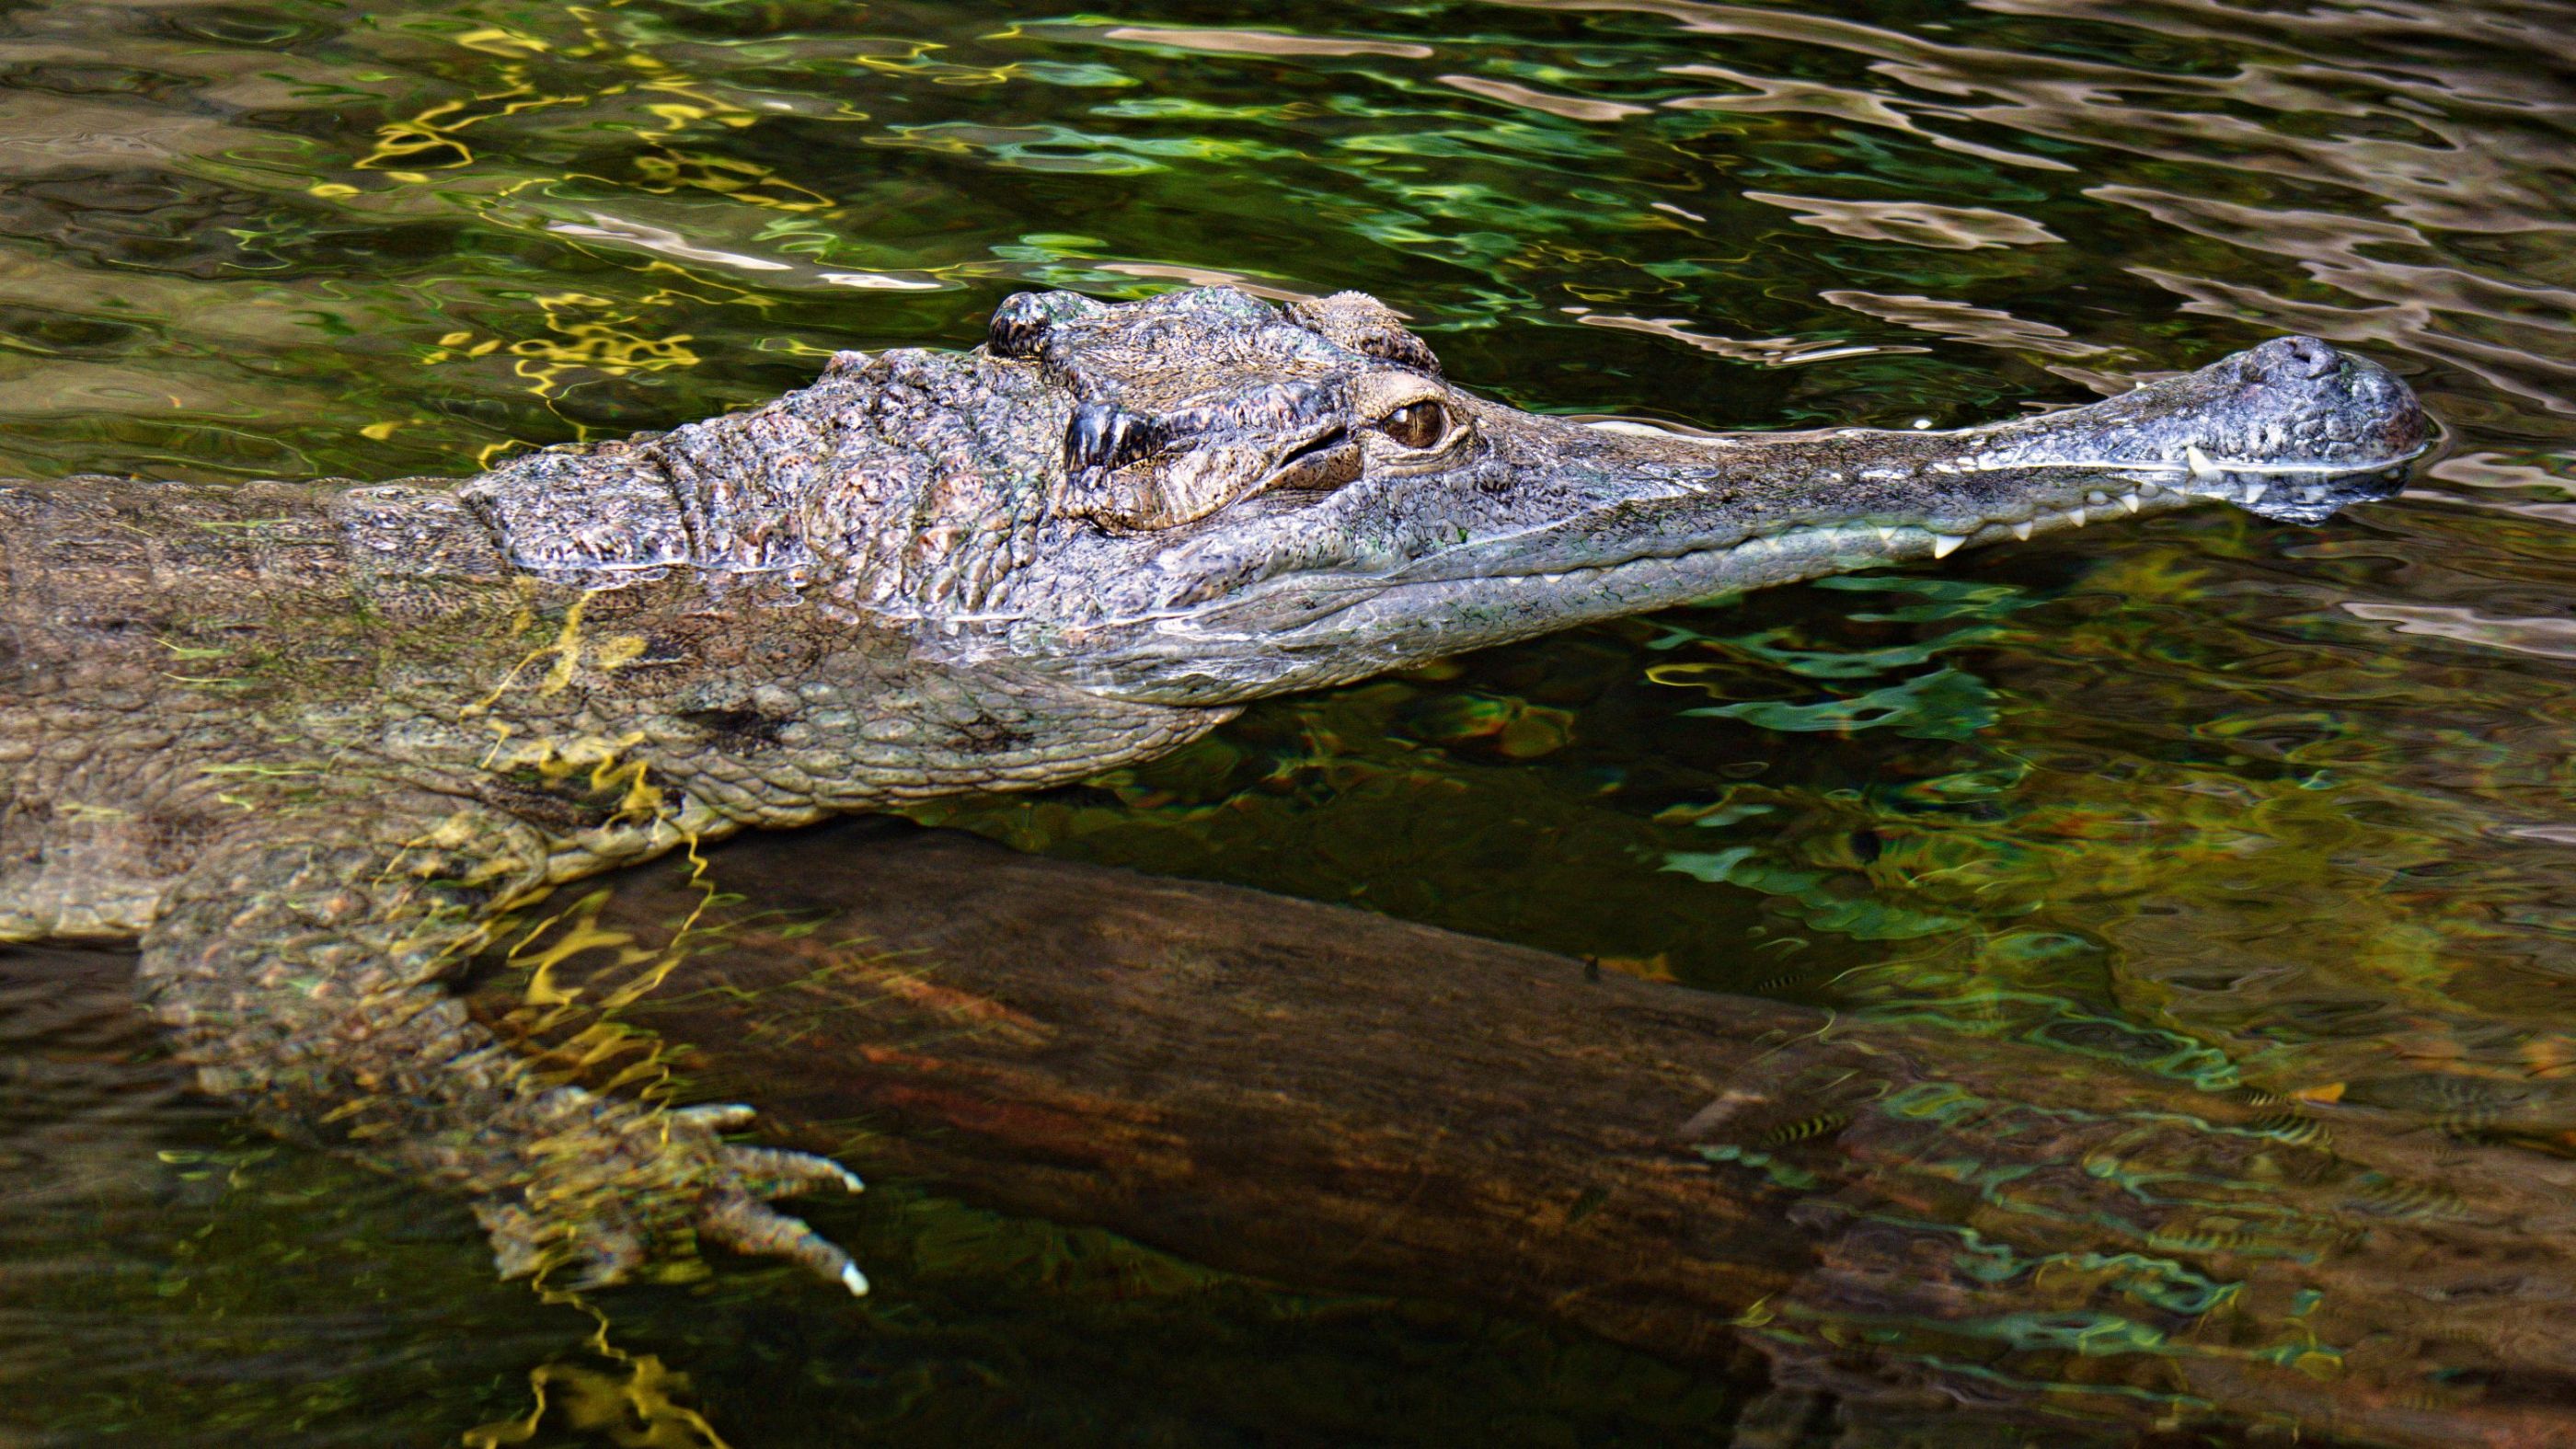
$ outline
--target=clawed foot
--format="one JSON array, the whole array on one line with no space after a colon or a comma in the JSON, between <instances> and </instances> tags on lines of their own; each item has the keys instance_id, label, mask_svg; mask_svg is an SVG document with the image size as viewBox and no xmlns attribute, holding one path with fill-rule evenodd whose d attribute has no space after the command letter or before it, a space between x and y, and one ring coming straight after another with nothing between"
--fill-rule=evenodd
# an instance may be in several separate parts
<instances>
[{"instance_id":1,"label":"clawed foot","mask_svg":"<svg viewBox=\"0 0 2576 1449\"><path fill-rule=\"evenodd\" d=\"M715 1144L733 1184L702 1208L695 1226L701 1238L747 1254L787 1258L845 1286L853 1295L865 1295L869 1281L846 1253L797 1219L771 1210L764 1203L835 1186L848 1193L861 1192L864 1185L857 1175L827 1158L798 1151L721 1143ZM675 1130L714 1133L749 1125L757 1116L755 1109L740 1103L685 1108L673 1113Z\"/></svg>"},{"instance_id":2,"label":"clawed foot","mask_svg":"<svg viewBox=\"0 0 2576 1449\"><path fill-rule=\"evenodd\" d=\"M757 1115L751 1107L729 1104L649 1112L568 1089L552 1101L525 1157L530 1169L520 1190L489 1195L474 1204L503 1277L519 1277L562 1266L582 1288L619 1282L658 1260L687 1256L690 1241L794 1261L860 1295L869 1282L847 1254L799 1219L772 1210L766 1202L831 1187L860 1192L861 1180L840 1165L813 1154L724 1142L720 1133L748 1125Z\"/></svg>"}]
</instances>

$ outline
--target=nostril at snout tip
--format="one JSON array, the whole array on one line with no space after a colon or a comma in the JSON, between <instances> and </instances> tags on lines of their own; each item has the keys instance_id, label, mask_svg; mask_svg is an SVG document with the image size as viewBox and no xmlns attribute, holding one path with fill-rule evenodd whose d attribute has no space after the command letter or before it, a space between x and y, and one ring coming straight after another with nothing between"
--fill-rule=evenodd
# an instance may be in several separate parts
<instances>
[{"instance_id":1,"label":"nostril at snout tip","mask_svg":"<svg viewBox=\"0 0 2576 1449\"><path fill-rule=\"evenodd\" d=\"M2325 376L2337 369L2341 361L2340 355L2332 346L2318 339L2306 337L2287 338L2291 354L2304 377L2313 379Z\"/></svg>"},{"instance_id":2,"label":"nostril at snout tip","mask_svg":"<svg viewBox=\"0 0 2576 1449\"><path fill-rule=\"evenodd\" d=\"M2257 349L2265 371L2285 380L2314 380L2328 376L2337 370L2342 361L2341 354L2328 343L2312 337L2291 336L2277 339Z\"/></svg>"}]
</instances>

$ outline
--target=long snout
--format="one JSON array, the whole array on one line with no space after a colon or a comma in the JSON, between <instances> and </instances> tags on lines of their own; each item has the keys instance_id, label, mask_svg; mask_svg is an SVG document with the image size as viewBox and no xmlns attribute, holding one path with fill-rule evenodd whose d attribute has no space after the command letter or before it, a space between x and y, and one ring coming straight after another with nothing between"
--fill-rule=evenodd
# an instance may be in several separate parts
<instances>
[{"instance_id":1,"label":"long snout","mask_svg":"<svg viewBox=\"0 0 2576 1449\"><path fill-rule=\"evenodd\" d=\"M1454 577L1499 570L1596 566L1603 552L1677 553L1825 528L1884 534L1890 558L1945 554L1962 541L2030 537L2034 531L2218 499L2276 518L2315 523L2353 502L2387 495L2423 448L2430 426L2412 390L2388 369L2309 337L2284 337L2093 404L1953 431L1844 429L1789 433L1660 434L1623 424L1539 432L1496 430L1504 445L1526 451L1513 465L1525 488L1584 503L1535 528L1463 546L1414 574Z\"/></svg>"},{"instance_id":2,"label":"long snout","mask_svg":"<svg viewBox=\"0 0 2576 1449\"><path fill-rule=\"evenodd\" d=\"M1470 412L1479 443L1452 468L1389 480L1364 480L1310 506L1249 517L1237 531L1164 552L1138 578L1153 586L1149 609L1089 626L1085 688L1167 703L1204 703L1348 681L1411 662L1716 595L2031 538L2218 499L2301 523L2394 491L2429 426L2410 389L2387 370L2311 338L2283 338L2093 404L1958 430L1868 430L1689 435L1541 417L1453 392Z\"/></svg>"}]
</instances>

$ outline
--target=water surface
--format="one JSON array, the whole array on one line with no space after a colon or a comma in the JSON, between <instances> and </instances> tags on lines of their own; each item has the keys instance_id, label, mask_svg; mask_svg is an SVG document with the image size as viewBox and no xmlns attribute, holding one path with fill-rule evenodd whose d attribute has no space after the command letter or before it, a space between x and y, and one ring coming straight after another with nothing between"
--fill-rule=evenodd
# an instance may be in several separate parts
<instances>
[{"instance_id":1,"label":"water surface","mask_svg":"<svg viewBox=\"0 0 2576 1449\"><path fill-rule=\"evenodd\" d=\"M459 475L525 446L672 425L799 386L835 347L973 343L1000 297L1040 285L1121 297L1222 280L1279 298L1361 287L1403 308L1458 380L1526 407L1737 427L1954 424L2089 398L2295 329L2399 368L2449 431L2410 492L2314 531L2208 510L1585 630L1334 693L1268 704L1197 748L1086 788L925 811L1037 851L1258 886L1595 957L1608 970L2038 1040L2203 1083L2420 1113L2428 1129L2562 1157L2576 1150L2576 612L2575 8L2552 0L1717 4L1683 0L1298 7L1176 6L1110 15L983 4L33 3L0 9L0 474L206 477ZM997 1218L899 1189L817 1218L902 1289L856 1310L758 1264L616 1296L608 1322L491 1281L466 1213L240 1131L138 1059L107 970L0 985L0 1443L590 1444L1455 1442L1724 1441L1735 1388L1575 1336L1419 1305L1271 1293L1086 1232Z\"/></svg>"}]
</instances>

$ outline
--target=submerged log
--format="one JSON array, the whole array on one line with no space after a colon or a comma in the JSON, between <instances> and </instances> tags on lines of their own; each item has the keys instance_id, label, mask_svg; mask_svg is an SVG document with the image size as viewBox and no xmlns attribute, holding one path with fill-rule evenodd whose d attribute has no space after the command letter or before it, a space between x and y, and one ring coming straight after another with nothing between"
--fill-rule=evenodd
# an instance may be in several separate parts
<instances>
[{"instance_id":1,"label":"submerged log","mask_svg":"<svg viewBox=\"0 0 2576 1449\"><path fill-rule=\"evenodd\" d=\"M759 1102L763 1134L1005 1210L1100 1226L1205 1263L1299 1285L1427 1295L1570 1322L1674 1358L1732 1362L1758 1352L1790 1402L1887 1420L1980 1406L2144 1429L2206 1427L2383 1444L2528 1446L2576 1444L2576 1167L2538 1152L2464 1142L2422 1124L2335 1103L2332 1085L2286 1098L2204 1087L2128 1064L2142 1044L2116 1022L2047 1043L1838 1021L1822 1011L1625 979L1559 956L1245 890L1028 858L969 836L866 821L733 842L699 880L667 865L631 872L572 906L479 990L476 1009L574 1057L677 1060L693 1088ZM599 1002L633 1035L621 1040L587 1012Z\"/></svg>"}]
</instances>

